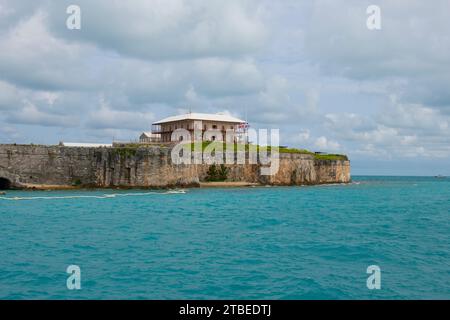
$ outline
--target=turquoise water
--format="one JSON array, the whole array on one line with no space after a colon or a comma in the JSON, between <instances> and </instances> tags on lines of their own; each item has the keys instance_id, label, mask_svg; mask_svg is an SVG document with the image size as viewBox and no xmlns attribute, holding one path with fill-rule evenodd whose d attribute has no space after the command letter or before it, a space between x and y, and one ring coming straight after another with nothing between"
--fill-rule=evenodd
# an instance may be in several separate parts
<instances>
[{"instance_id":1,"label":"turquoise water","mask_svg":"<svg viewBox=\"0 0 450 320\"><path fill-rule=\"evenodd\" d=\"M189 189L183 192L116 191L112 190L35 192L11 191L0 199L0 298L5 299L313 299L450 299L450 179L403 177L354 177L354 184L310 187L270 187L223 189ZM66 286L66 267L73 264L80 266L82 290L69 291ZM381 267L381 290L368 290L366 286L366 268L373 263Z\"/></svg>"}]
</instances>

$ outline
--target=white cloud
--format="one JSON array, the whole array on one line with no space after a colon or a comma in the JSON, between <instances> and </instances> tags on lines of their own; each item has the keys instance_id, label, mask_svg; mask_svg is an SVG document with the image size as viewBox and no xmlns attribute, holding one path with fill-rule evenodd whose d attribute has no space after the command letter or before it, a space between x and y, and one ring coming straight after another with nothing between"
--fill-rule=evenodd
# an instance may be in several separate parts
<instances>
[{"instance_id":1,"label":"white cloud","mask_svg":"<svg viewBox=\"0 0 450 320\"><path fill-rule=\"evenodd\" d=\"M34 104L29 101L25 101L22 109L13 112L7 117L7 121L13 123L20 124L39 125L43 126L64 127L75 127L79 125L80 119L75 116L62 115L47 113L40 111Z\"/></svg>"},{"instance_id":2,"label":"white cloud","mask_svg":"<svg viewBox=\"0 0 450 320\"><path fill-rule=\"evenodd\" d=\"M44 24L47 14L41 11L38 11L28 19L21 21L13 28L0 35L1 39L0 44L0 66L1 78L19 85L36 89L48 89L52 90L64 88L69 89L88 89L92 86L94 82L89 73L88 65L83 60L83 56L92 49L88 47L81 47L75 44L68 44L51 36L46 29Z\"/></svg>"},{"instance_id":3,"label":"white cloud","mask_svg":"<svg viewBox=\"0 0 450 320\"><path fill-rule=\"evenodd\" d=\"M324 136L320 136L322 137L317 138L315 142L315 146L321 150L319 151L326 151L324 152L334 151L338 151L340 148L341 147L339 143L335 141L329 140Z\"/></svg>"},{"instance_id":4,"label":"white cloud","mask_svg":"<svg viewBox=\"0 0 450 320\"><path fill-rule=\"evenodd\" d=\"M296 135L295 138L298 142L299 143L308 143L310 139L311 135L310 134L310 130L308 130L306 129Z\"/></svg>"},{"instance_id":5,"label":"white cloud","mask_svg":"<svg viewBox=\"0 0 450 320\"><path fill-rule=\"evenodd\" d=\"M381 108L377 114L371 117L351 113L333 114L325 115L327 129L335 132L335 136L342 140L353 142L357 154L373 155L380 152L389 157L405 157L422 156L426 154L431 157L445 157L450 156L450 117L442 114L437 110L417 105L405 105L393 100L391 103Z\"/></svg>"},{"instance_id":6,"label":"white cloud","mask_svg":"<svg viewBox=\"0 0 450 320\"><path fill-rule=\"evenodd\" d=\"M138 131L148 130L151 126L151 122L155 120L153 113L147 112L149 113L130 112L113 110L102 96L99 102L101 107L95 111L90 113L86 124L88 128L101 129L128 129Z\"/></svg>"}]
</instances>

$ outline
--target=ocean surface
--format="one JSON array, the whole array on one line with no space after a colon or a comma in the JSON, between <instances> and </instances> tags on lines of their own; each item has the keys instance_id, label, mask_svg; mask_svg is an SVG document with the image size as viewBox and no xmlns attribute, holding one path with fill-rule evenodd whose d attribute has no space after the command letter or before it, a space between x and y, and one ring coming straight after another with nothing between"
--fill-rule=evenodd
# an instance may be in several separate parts
<instances>
[{"instance_id":1,"label":"ocean surface","mask_svg":"<svg viewBox=\"0 0 450 320\"><path fill-rule=\"evenodd\" d=\"M304 187L266 187L223 189L191 189L170 191L126 190L62 191L10 191L0 199L0 299L435 299L450 299L450 179L414 177L361 177L353 177L353 184ZM68 290L66 267L77 264L81 270L81 290ZM366 285L369 265L378 265L381 270L381 290L369 290Z\"/></svg>"}]
</instances>

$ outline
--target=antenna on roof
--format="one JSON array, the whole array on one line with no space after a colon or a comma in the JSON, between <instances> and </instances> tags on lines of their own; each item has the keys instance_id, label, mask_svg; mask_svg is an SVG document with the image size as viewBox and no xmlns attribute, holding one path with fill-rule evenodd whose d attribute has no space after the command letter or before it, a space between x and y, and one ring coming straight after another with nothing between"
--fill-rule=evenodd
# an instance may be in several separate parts
<instances>
[{"instance_id":1,"label":"antenna on roof","mask_svg":"<svg viewBox=\"0 0 450 320\"><path fill-rule=\"evenodd\" d=\"M247 107L246 105L244 109L245 111L245 119L244 132L244 136L246 141L243 142L246 144L250 143L249 142L248 129L249 128L248 119Z\"/></svg>"},{"instance_id":2,"label":"antenna on roof","mask_svg":"<svg viewBox=\"0 0 450 320\"><path fill-rule=\"evenodd\" d=\"M248 123L247 110L247 106L245 106L244 110L245 108L245 122Z\"/></svg>"}]
</instances>

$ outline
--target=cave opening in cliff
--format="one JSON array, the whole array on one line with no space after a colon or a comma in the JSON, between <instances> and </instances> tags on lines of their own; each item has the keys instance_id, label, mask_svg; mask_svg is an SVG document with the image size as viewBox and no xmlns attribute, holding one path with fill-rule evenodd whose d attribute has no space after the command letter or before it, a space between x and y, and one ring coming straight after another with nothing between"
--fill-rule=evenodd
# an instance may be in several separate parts
<instances>
[{"instance_id":1,"label":"cave opening in cliff","mask_svg":"<svg viewBox=\"0 0 450 320\"><path fill-rule=\"evenodd\" d=\"M0 190L7 190L11 188L11 181L5 178L1 178L0 176Z\"/></svg>"}]
</instances>

